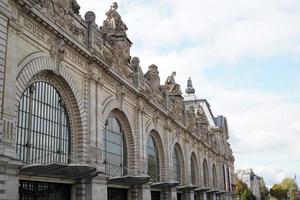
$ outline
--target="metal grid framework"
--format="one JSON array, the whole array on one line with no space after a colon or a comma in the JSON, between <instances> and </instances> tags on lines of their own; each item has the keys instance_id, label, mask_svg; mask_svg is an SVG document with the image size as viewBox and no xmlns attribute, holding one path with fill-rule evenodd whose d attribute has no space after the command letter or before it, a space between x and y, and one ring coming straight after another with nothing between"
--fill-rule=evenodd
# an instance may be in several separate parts
<instances>
[{"instance_id":1,"label":"metal grid framework","mask_svg":"<svg viewBox=\"0 0 300 200\"><path fill-rule=\"evenodd\" d=\"M17 135L17 143L16 148L17 154L17 158L28 164L57 162L58 163L69 163L70 155L70 131L69 120L65 105L59 93L50 83L42 81L38 81L31 84L25 91L21 99L18 112Z\"/></svg>"},{"instance_id":2,"label":"metal grid framework","mask_svg":"<svg viewBox=\"0 0 300 200\"><path fill-rule=\"evenodd\" d=\"M71 185L65 184L52 183L42 182L32 181L20 180L19 185L20 200L70 200Z\"/></svg>"},{"instance_id":3,"label":"metal grid framework","mask_svg":"<svg viewBox=\"0 0 300 200\"><path fill-rule=\"evenodd\" d=\"M159 157L158 150L154 139L153 136L149 136L147 143L148 167L148 174L154 182L159 182L160 180L160 172Z\"/></svg>"},{"instance_id":4,"label":"metal grid framework","mask_svg":"<svg viewBox=\"0 0 300 200\"><path fill-rule=\"evenodd\" d=\"M113 116L109 116L105 124L104 137L104 154L105 158L104 162L105 166L105 172L110 175L113 176L119 176L126 175L127 173L127 146L123 130L122 129L121 125L117 118Z\"/></svg>"},{"instance_id":5,"label":"metal grid framework","mask_svg":"<svg viewBox=\"0 0 300 200\"><path fill-rule=\"evenodd\" d=\"M179 157L178 153L176 149L177 148L174 148L173 157L173 161L174 175L174 179L179 182L181 182L181 169Z\"/></svg>"}]
</instances>

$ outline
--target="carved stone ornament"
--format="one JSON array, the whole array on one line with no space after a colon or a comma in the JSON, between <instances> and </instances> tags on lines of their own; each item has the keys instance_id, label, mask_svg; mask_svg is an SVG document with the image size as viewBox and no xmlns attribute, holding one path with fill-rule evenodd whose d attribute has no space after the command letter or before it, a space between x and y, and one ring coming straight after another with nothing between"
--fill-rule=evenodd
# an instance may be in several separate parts
<instances>
[{"instance_id":1,"label":"carved stone ornament","mask_svg":"<svg viewBox=\"0 0 300 200\"><path fill-rule=\"evenodd\" d=\"M123 85L119 85L118 87L117 85L117 89L116 92L117 90L116 97L116 98L119 103L119 108L122 109L122 108L124 97L126 94L126 87Z\"/></svg>"},{"instance_id":2,"label":"carved stone ornament","mask_svg":"<svg viewBox=\"0 0 300 200\"><path fill-rule=\"evenodd\" d=\"M148 71L147 72L144 76L148 82L150 86L150 90L149 92L154 96L152 97L156 97L160 90L160 79L158 69L159 68L155 65L153 64L148 67Z\"/></svg>"},{"instance_id":3,"label":"carved stone ornament","mask_svg":"<svg viewBox=\"0 0 300 200\"><path fill-rule=\"evenodd\" d=\"M52 60L52 61L55 65L56 71L58 74L61 66L61 63L64 59L66 53L65 48L65 44L64 40L60 39L57 39L49 38L48 42L50 46L50 56Z\"/></svg>"},{"instance_id":4,"label":"carved stone ornament","mask_svg":"<svg viewBox=\"0 0 300 200\"><path fill-rule=\"evenodd\" d=\"M167 93L169 93L171 95L180 95L182 94L181 90L180 85L175 82L175 80L176 72L173 72L169 77L168 75L166 82L165 80L165 85L164 87Z\"/></svg>"},{"instance_id":5,"label":"carved stone ornament","mask_svg":"<svg viewBox=\"0 0 300 200\"><path fill-rule=\"evenodd\" d=\"M171 101L173 102L172 105L171 114L176 118L180 120L183 120L183 115L184 107L183 102L181 98L175 97L177 98L175 98Z\"/></svg>"},{"instance_id":6,"label":"carved stone ornament","mask_svg":"<svg viewBox=\"0 0 300 200\"><path fill-rule=\"evenodd\" d=\"M187 121L188 129L192 130L192 131L196 129L196 116L195 109L193 105L190 105L187 110L186 113L187 111Z\"/></svg>"},{"instance_id":7,"label":"carved stone ornament","mask_svg":"<svg viewBox=\"0 0 300 200\"><path fill-rule=\"evenodd\" d=\"M81 28L75 24L75 19L74 21L73 15L78 15L79 13L80 7L76 0L32 0L35 4L41 7L41 11L47 15L63 28L77 36L82 35L84 35L85 31L83 28Z\"/></svg>"},{"instance_id":8,"label":"carved stone ornament","mask_svg":"<svg viewBox=\"0 0 300 200\"><path fill-rule=\"evenodd\" d=\"M159 116L159 112L154 112L153 115L152 119L154 127L155 127L156 130L157 128L157 127Z\"/></svg>"},{"instance_id":9,"label":"carved stone ornament","mask_svg":"<svg viewBox=\"0 0 300 200\"><path fill-rule=\"evenodd\" d=\"M107 19L105 21L104 19L103 25L100 29L101 34L105 36L106 37L108 37L112 35L115 36L124 36L126 37L127 26L125 24L122 20L121 17L117 11L118 7L118 5L115 1L110 8L108 12L106 12Z\"/></svg>"}]
</instances>

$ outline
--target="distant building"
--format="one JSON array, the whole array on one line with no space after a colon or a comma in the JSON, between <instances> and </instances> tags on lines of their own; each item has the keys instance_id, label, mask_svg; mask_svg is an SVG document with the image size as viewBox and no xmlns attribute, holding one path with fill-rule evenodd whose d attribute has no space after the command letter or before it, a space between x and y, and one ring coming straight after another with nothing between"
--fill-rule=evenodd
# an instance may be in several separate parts
<instances>
[{"instance_id":1,"label":"distant building","mask_svg":"<svg viewBox=\"0 0 300 200\"><path fill-rule=\"evenodd\" d=\"M239 179L246 183L248 187L252 192L254 196L255 196L257 200L260 200L261 198L260 190L260 186L262 178L262 177L257 176L253 171L253 169L247 169L243 170L237 170L237 172L235 174L235 178L238 179Z\"/></svg>"}]
</instances>

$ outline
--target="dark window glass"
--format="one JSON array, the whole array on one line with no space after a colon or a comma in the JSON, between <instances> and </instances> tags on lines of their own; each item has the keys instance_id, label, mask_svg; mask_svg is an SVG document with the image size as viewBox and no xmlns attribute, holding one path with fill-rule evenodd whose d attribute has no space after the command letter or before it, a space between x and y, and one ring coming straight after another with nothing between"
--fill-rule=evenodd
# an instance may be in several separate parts
<instances>
[{"instance_id":1,"label":"dark window glass","mask_svg":"<svg viewBox=\"0 0 300 200\"><path fill-rule=\"evenodd\" d=\"M206 159L204 159L203 164L203 177L204 181L203 179L204 183L204 186L207 187L209 186L209 176L208 167Z\"/></svg>"},{"instance_id":2,"label":"dark window glass","mask_svg":"<svg viewBox=\"0 0 300 200\"><path fill-rule=\"evenodd\" d=\"M42 182L30 181L20 180L19 184L19 188L20 200L70 200L71 198L71 185L66 184L52 183Z\"/></svg>"},{"instance_id":3,"label":"dark window glass","mask_svg":"<svg viewBox=\"0 0 300 200\"><path fill-rule=\"evenodd\" d=\"M194 185L196 185L196 170L195 172L196 168L196 165L194 160L191 156L191 162L190 160L191 164L191 183Z\"/></svg>"},{"instance_id":4,"label":"dark window glass","mask_svg":"<svg viewBox=\"0 0 300 200\"><path fill-rule=\"evenodd\" d=\"M159 158L157 147L154 139L151 135L148 139L147 145L148 163L148 175L152 178L154 182L159 182L160 178Z\"/></svg>"},{"instance_id":5,"label":"dark window glass","mask_svg":"<svg viewBox=\"0 0 300 200\"><path fill-rule=\"evenodd\" d=\"M217 179L216 168L214 164L212 167L213 182L214 189L215 188L217 187Z\"/></svg>"},{"instance_id":6,"label":"dark window glass","mask_svg":"<svg viewBox=\"0 0 300 200\"><path fill-rule=\"evenodd\" d=\"M16 147L17 154L17 158L29 164L34 163L49 163L51 162L68 163L70 158L70 132L68 116L65 105L58 91L49 83L40 81L31 84L25 91L21 99L18 112L17 135Z\"/></svg>"},{"instance_id":7,"label":"dark window glass","mask_svg":"<svg viewBox=\"0 0 300 200\"><path fill-rule=\"evenodd\" d=\"M121 126L119 122L115 117L111 116L109 117L108 117L106 122L104 134L104 147L105 167L106 173L112 176L119 176L127 174L127 147L125 138Z\"/></svg>"},{"instance_id":8,"label":"dark window glass","mask_svg":"<svg viewBox=\"0 0 300 200\"><path fill-rule=\"evenodd\" d=\"M178 153L176 149L174 149L173 156L173 161L174 175L174 179L179 182L181 182L181 171L179 158Z\"/></svg>"}]
</instances>

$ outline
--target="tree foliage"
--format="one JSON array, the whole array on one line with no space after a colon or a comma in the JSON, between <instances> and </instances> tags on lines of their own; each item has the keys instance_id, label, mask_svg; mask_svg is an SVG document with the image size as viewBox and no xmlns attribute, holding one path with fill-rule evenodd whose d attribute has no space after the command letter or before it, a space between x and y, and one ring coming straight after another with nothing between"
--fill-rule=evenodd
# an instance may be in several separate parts
<instances>
[{"instance_id":1,"label":"tree foliage","mask_svg":"<svg viewBox=\"0 0 300 200\"><path fill-rule=\"evenodd\" d=\"M260 190L261 200L267 200L269 196L269 191L265 184L264 180L262 179L261 178L260 185Z\"/></svg>"},{"instance_id":2,"label":"tree foliage","mask_svg":"<svg viewBox=\"0 0 300 200\"><path fill-rule=\"evenodd\" d=\"M287 177L288 178L284 178L279 184L274 184L270 190L270 195L274 197L279 200L285 199L294 200L295 200L295 193L298 189L298 185L297 184L294 180L294 179Z\"/></svg>"},{"instance_id":3,"label":"tree foliage","mask_svg":"<svg viewBox=\"0 0 300 200\"><path fill-rule=\"evenodd\" d=\"M247 184L245 183L241 180L237 180L235 190L235 195L239 197L240 200L241 198L241 197L244 191L248 189Z\"/></svg>"},{"instance_id":4,"label":"tree foliage","mask_svg":"<svg viewBox=\"0 0 300 200\"><path fill-rule=\"evenodd\" d=\"M254 195L252 194L251 190L247 188L248 189L245 189L241 196L241 200L255 200L256 199Z\"/></svg>"},{"instance_id":5,"label":"tree foliage","mask_svg":"<svg viewBox=\"0 0 300 200\"><path fill-rule=\"evenodd\" d=\"M270 194L271 196L277 198L275 199L282 200L287 199L287 190L284 189L281 185L282 184L274 184L270 190Z\"/></svg>"}]
</instances>

